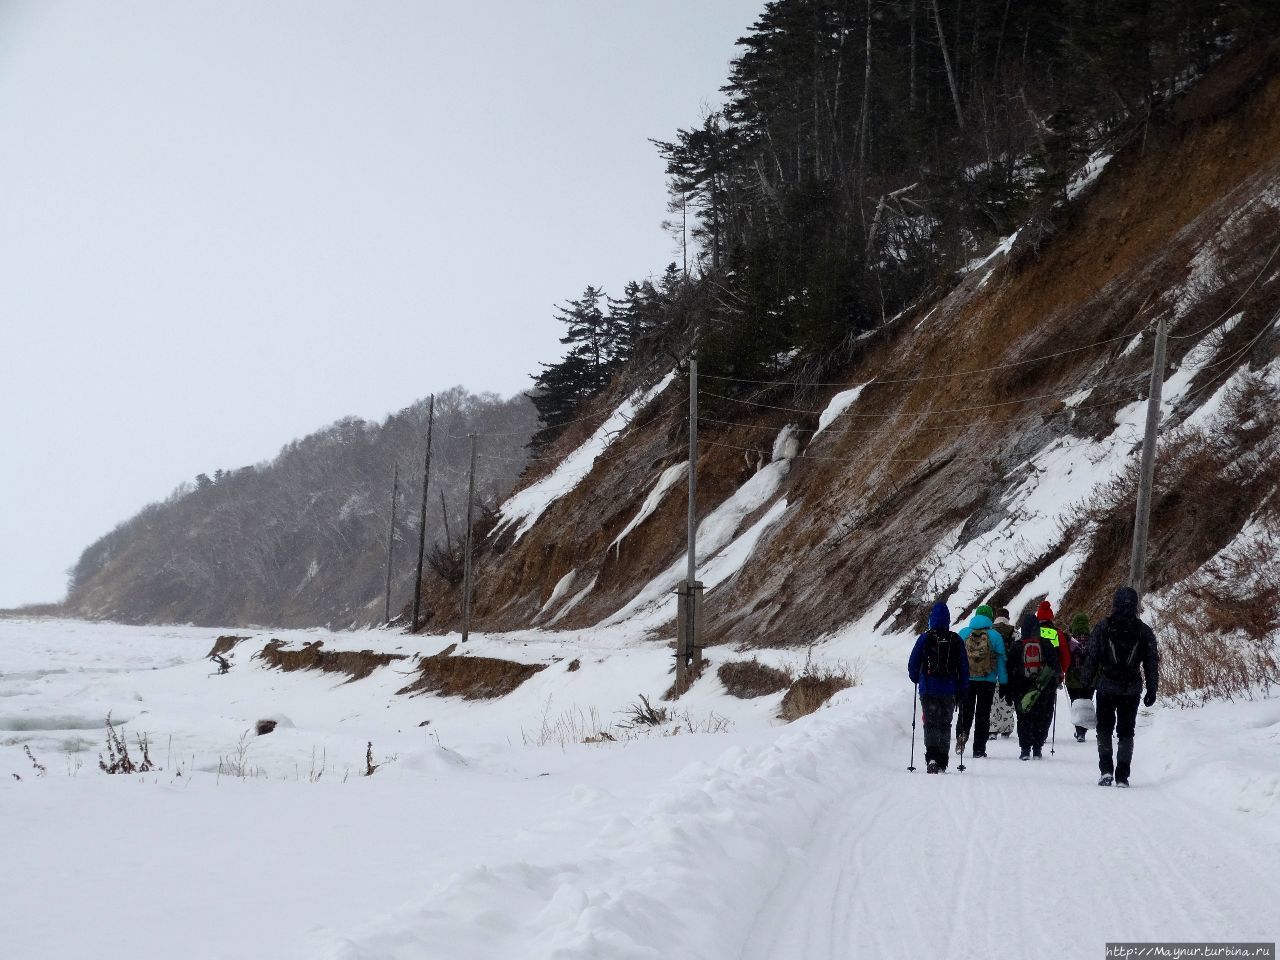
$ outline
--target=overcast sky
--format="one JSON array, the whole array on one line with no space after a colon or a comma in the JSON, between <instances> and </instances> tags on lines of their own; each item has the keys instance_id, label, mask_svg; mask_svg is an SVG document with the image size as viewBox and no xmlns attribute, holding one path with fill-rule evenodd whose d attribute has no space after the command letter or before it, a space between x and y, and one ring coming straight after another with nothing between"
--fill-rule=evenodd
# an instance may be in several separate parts
<instances>
[{"instance_id":1,"label":"overcast sky","mask_svg":"<svg viewBox=\"0 0 1280 960\"><path fill-rule=\"evenodd\" d=\"M748 30L764 0L518 0L448 4L434 0L0 0L0 396L4 409L0 479L0 607L61 598L67 570L91 541L194 474L269 460L283 444L348 414L376 419L453 383L509 394L526 388L536 364L559 356L552 308L593 282L616 294L626 280L659 273L675 252L662 228L666 197L662 164L647 140L697 122L705 105L716 103L736 39Z\"/></svg>"}]
</instances>

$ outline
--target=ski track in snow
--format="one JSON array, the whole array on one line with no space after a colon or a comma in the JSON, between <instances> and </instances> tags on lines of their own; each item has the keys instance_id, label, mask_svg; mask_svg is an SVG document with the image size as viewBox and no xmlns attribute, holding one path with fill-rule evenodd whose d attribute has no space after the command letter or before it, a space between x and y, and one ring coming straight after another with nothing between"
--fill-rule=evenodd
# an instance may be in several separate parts
<instances>
[{"instance_id":1,"label":"ski track in snow","mask_svg":"<svg viewBox=\"0 0 1280 960\"><path fill-rule=\"evenodd\" d=\"M885 755L862 790L854 790L813 824L811 842L785 873L766 909L758 916L741 956L745 960L842 960L869 955L880 958L1032 956L1046 958L1100 955L1105 941L1273 941L1280 925L1272 908L1280 886L1270 865L1280 848L1274 828L1269 836L1228 811L1189 803L1173 783L1152 781L1158 753L1149 724L1139 723L1132 790L1096 787L1096 745L1092 732L1084 745L1071 739L1069 726L1054 755L1024 763L1017 759L1016 737L997 741L987 759L968 760L968 772L931 776L919 772L899 776Z\"/></svg>"},{"instance_id":2,"label":"ski track in snow","mask_svg":"<svg viewBox=\"0 0 1280 960\"><path fill-rule=\"evenodd\" d=\"M1267 761L1280 721L1275 702L1251 705L1261 718L1261 733L1225 743L1216 724L1226 712L1144 711L1140 719L1132 790L1096 787L1096 742L1075 743L1067 726L1053 756L1022 763L1013 738L993 742L986 760L969 760L969 772L926 776L918 740L916 774L906 773L911 699L897 670L877 663L870 682L764 744L730 748L713 761L687 767L639 816L614 818L594 839L584 857L559 862L482 867L443 881L421 900L342 938L324 956L330 960L518 956L532 960L656 960L848 960L855 957L900 958L1076 957L1101 954L1105 941L1274 940L1280 924L1273 908L1280 882L1271 866L1280 850L1280 826L1273 814L1280 774L1269 783L1270 805L1248 814L1233 806L1243 780L1219 776L1208 790L1194 774L1208 757L1228 755L1236 772Z\"/></svg>"}]
</instances>

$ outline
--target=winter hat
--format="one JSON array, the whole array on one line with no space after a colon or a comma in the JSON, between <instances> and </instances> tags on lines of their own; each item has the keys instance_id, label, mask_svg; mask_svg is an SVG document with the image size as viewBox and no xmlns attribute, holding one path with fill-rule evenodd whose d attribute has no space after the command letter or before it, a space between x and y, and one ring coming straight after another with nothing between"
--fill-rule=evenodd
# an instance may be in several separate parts
<instances>
[{"instance_id":1,"label":"winter hat","mask_svg":"<svg viewBox=\"0 0 1280 960\"><path fill-rule=\"evenodd\" d=\"M1019 622L1019 626L1021 639L1028 639L1039 636L1040 625L1035 615L1029 614L1024 614Z\"/></svg>"},{"instance_id":2,"label":"winter hat","mask_svg":"<svg viewBox=\"0 0 1280 960\"><path fill-rule=\"evenodd\" d=\"M1119 617L1136 617L1138 613L1139 600L1137 592L1132 587L1124 586L1116 591L1113 604L1113 615Z\"/></svg>"},{"instance_id":3,"label":"winter hat","mask_svg":"<svg viewBox=\"0 0 1280 960\"><path fill-rule=\"evenodd\" d=\"M994 621L994 610L989 604L983 604L978 606L975 612L975 616L984 616Z\"/></svg>"},{"instance_id":4,"label":"winter hat","mask_svg":"<svg viewBox=\"0 0 1280 960\"><path fill-rule=\"evenodd\" d=\"M1082 612L1077 612L1071 619L1069 633L1074 636L1084 636L1088 634L1090 629L1089 618Z\"/></svg>"},{"instance_id":5,"label":"winter hat","mask_svg":"<svg viewBox=\"0 0 1280 960\"><path fill-rule=\"evenodd\" d=\"M1041 601L1036 611L1036 619L1042 622L1052 621L1054 617L1053 611L1047 599Z\"/></svg>"},{"instance_id":6,"label":"winter hat","mask_svg":"<svg viewBox=\"0 0 1280 960\"><path fill-rule=\"evenodd\" d=\"M940 602L936 602L933 606L930 613L928 623L930 629L947 629L950 625L951 619L949 610L945 603Z\"/></svg>"}]
</instances>

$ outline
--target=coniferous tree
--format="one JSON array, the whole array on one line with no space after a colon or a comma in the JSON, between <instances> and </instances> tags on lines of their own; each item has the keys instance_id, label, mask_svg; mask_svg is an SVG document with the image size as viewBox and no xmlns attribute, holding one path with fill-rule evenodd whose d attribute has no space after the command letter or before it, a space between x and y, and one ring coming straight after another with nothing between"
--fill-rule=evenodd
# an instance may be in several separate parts
<instances>
[{"instance_id":1,"label":"coniferous tree","mask_svg":"<svg viewBox=\"0 0 1280 960\"><path fill-rule=\"evenodd\" d=\"M900 313L976 255L1030 220L1037 243L1052 234L1067 209L1069 183L1093 149L1115 149L1155 120L1177 90L1233 47L1280 31L1280 2L1257 0L769 0L739 45L725 87L725 106L655 145L666 164L673 210L691 217L692 254L653 284L630 284L604 314L596 288L564 306L566 358L541 372L533 395L544 415L542 443L650 337L680 361L695 342L705 371L759 379L803 380L850 358L862 333Z\"/></svg>"}]
</instances>

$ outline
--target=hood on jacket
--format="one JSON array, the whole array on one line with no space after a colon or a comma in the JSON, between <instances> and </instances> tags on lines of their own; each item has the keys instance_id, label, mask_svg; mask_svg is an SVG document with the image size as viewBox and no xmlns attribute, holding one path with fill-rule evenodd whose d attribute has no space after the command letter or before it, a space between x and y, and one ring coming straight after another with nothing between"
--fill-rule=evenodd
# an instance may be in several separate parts
<instances>
[{"instance_id":1,"label":"hood on jacket","mask_svg":"<svg viewBox=\"0 0 1280 960\"><path fill-rule=\"evenodd\" d=\"M1052 608L1047 599L1041 601L1036 611L1035 615L1038 621L1045 622L1053 621L1054 617Z\"/></svg>"},{"instance_id":2,"label":"hood on jacket","mask_svg":"<svg viewBox=\"0 0 1280 960\"><path fill-rule=\"evenodd\" d=\"M993 627L993 621L989 616L981 614L975 614L970 620L968 625L971 630L986 629Z\"/></svg>"},{"instance_id":3,"label":"hood on jacket","mask_svg":"<svg viewBox=\"0 0 1280 960\"><path fill-rule=\"evenodd\" d=\"M940 602L936 602L931 609L928 622L929 629L935 629L944 630L949 628L951 621L950 613L948 608L945 603Z\"/></svg>"},{"instance_id":4,"label":"hood on jacket","mask_svg":"<svg viewBox=\"0 0 1280 960\"><path fill-rule=\"evenodd\" d=\"M1021 639L1038 638L1040 634L1040 622L1035 614L1024 614L1020 620L1019 625L1020 635Z\"/></svg>"},{"instance_id":5,"label":"hood on jacket","mask_svg":"<svg viewBox=\"0 0 1280 960\"><path fill-rule=\"evenodd\" d=\"M1138 614L1139 599L1136 590L1129 586L1123 586L1117 590L1114 597L1112 616L1136 618Z\"/></svg>"}]
</instances>

